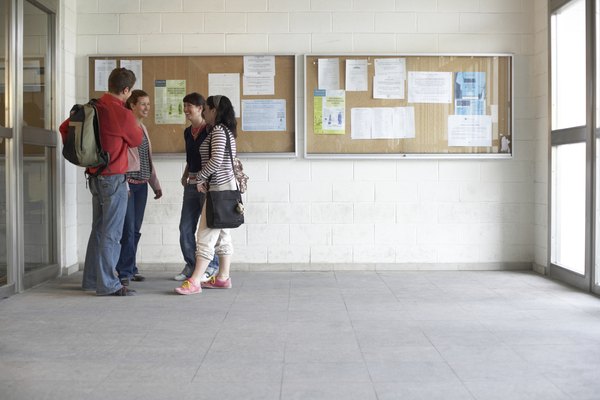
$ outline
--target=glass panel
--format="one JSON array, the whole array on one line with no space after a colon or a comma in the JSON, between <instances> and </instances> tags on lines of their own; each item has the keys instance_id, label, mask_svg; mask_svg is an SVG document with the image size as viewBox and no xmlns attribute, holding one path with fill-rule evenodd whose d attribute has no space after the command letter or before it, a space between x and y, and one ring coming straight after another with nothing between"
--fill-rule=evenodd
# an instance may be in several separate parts
<instances>
[{"instance_id":1,"label":"glass panel","mask_svg":"<svg viewBox=\"0 0 600 400\"><path fill-rule=\"evenodd\" d=\"M50 128L49 122L46 116L46 94L45 81L47 58L47 51L49 42L48 37L48 14L25 1L24 6L24 38L23 83L23 115L24 125L29 126L43 128Z\"/></svg>"},{"instance_id":2,"label":"glass panel","mask_svg":"<svg viewBox=\"0 0 600 400\"><path fill-rule=\"evenodd\" d=\"M52 148L28 143L23 145L23 161L24 239L25 273L50 264L54 261L52 232L54 224L53 218L52 189L50 183L53 175ZM23 120L25 126L49 129L51 125L49 94L49 88L45 86L45 77L50 76L48 50L50 46L49 27L50 15L25 0L23 7L24 56L23 65Z\"/></svg>"},{"instance_id":3,"label":"glass panel","mask_svg":"<svg viewBox=\"0 0 600 400\"><path fill-rule=\"evenodd\" d=\"M6 117L5 110L6 102L5 98L6 90L5 86L6 76L5 78L6 70L6 53L7 31L6 23L7 13L7 0L0 0L0 126L6 127ZM2 146L2 154L4 154L4 146Z\"/></svg>"},{"instance_id":4,"label":"glass panel","mask_svg":"<svg viewBox=\"0 0 600 400\"><path fill-rule=\"evenodd\" d=\"M595 247L594 272L595 270L594 284L599 286L600 282L600 132L596 131L595 162L596 175L595 176L595 236ZM596 71L595 82L596 88L595 115L596 113L595 122L596 129L600 128L600 41L600 0L595 0L595 17L596 53L596 61L595 59Z\"/></svg>"},{"instance_id":5,"label":"glass panel","mask_svg":"<svg viewBox=\"0 0 600 400\"><path fill-rule=\"evenodd\" d=\"M552 263L583 275L585 271L585 209L586 143L578 143L552 147L552 220L551 257Z\"/></svg>"},{"instance_id":6,"label":"glass panel","mask_svg":"<svg viewBox=\"0 0 600 400\"><path fill-rule=\"evenodd\" d=\"M586 37L585 0L574 0L566 5L553 15L551 19L552 89L552 130L586 125Z\"/></svg>"},{"instance_id":7,"label":"glass panel","mask_svg":"<svg viewBox=\"0 0 600 400\"><path fill-rule=\"evenodd\" d=\"M7 205L6 201L7 197L6 188L6 159L4 155L5 153L6 140L0 139L0 147L1 151L0 158L0 286L3 286L7 284L7 217L6 219L7 211Z\"/></svg>"},{"instance_id":8,"label":"glass panel","mask_svg":"<svg viewBox=\"0 0 600 400\"><path fill-rule=\"evenodd\" d=\"M596 156L595 164L596 168L595 197L595 258L594 262L595 268L595 278L594 282L596 285L600 284L600 139L596 138ZM597 96L600 96L600 92L597 92Z\"/></svg>"},{"instance_id":9,"label":"glass panel","mask_svg":"<svg viewBox=\"0 0 600 400\"><path fill-rule=\"evenodd\" d=\"M6 153L6 140L0 137L0 286L7 285L7 205L6 201L7 197L6 188L6 167L7 163L5 155ZM7 12L7 0L0 0L0 126L6 126L6 102L5 98L6 94L5 84L6 62L6 56L7 28L6 24Z\"/></svg>"},{"instance_id":10,"label":"glass panel","mask_svg":"<svg viewBox=\"0 0 600 400\"><path fill-rule=\"evenodd\" d=\"M25 273L50 263L52 255L50 251L51 243L50 239L52 207L49 197L49 161L50 149L45 147L31 145L26 147L32 151L24 156L23 170L24 200L24 239Z\"/></svg>"},{"instance_id":11,"label":"glass panel","mask_svg":"<svg viewBox=\"0 0 600 400\"><path fill-rule=\"evenodd\" d=\"M600 0L595 0L595 14L594 18L595 24L595 50L596 58L595 62L596 68L596 73L594 78L595 82L596 89L595 114L595 127L600 129L600 69L597 67L600 66L600 8ZM596 152L600 151L597 146Z\"/></svg>"}]
</instances>

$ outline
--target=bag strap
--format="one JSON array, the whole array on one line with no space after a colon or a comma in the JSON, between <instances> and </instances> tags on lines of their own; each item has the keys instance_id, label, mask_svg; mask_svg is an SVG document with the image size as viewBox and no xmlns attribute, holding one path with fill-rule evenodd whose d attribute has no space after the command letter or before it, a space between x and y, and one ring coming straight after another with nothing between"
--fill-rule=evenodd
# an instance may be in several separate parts
<instances>
[{"instance_id":1,"label":"bag strap","mask_svg":"<svg viewBox=\"0 0 600 400\"><path fill-rule=\"evenodd\" d=\"M232 169L232 172L234 176L234 180L236 185L236 188L239 192L239 187L238 182L235 176L235 171L232 153L232 151L230 139L230 134L231 132L229 128L222 124L221 124L224 128L224 132L226 136L226 150L228 150ZM212 135L211 138L211 142L209 146L209 159L210 159L212 151Z\"/></svg>"},{"instance_id":2,"label":"bag strap","mask_svg":"<svg viewBox=\"0 0 600 400\"><path fill-rule=\"evenodd\" d=\"M236 184L236 188L239 192L239 187L237 179L235 175L235 169L232 155L232 151L230 139L230 134L231 132L228 127L225 132L226 134L226 147L229 151L229 156L230 160L235 183Z\"/></svg>"}]
</instances>

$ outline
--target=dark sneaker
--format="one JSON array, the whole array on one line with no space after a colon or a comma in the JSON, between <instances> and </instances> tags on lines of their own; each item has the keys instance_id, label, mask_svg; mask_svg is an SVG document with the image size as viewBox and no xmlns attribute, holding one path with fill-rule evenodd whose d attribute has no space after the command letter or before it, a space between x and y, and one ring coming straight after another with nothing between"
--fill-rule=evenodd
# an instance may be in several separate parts
<instances>
[{"instance_id":1,"label":"dark sneaker","mask_svg":"<svg viewBox=\"0 0 600 400\"><path fill-rule=\"evenodd\" d=\"M120 278L120 283L124 286L129 286L130 282L130 279L128 278Z\"/></svg>"},{"instance_id":2,"label":"dark sneaker","mask_svg":"<svg viewBox=\"0 0 600 400\"><path fill-rule=\"evenodd\" d=\"M143 276L139 274L135 274L131 279L133 281L138 282L142 282L146 280L147 279Z\"/></svg>"},{"instance_id":3,"label":"dark sneaker","mask_svg":"<svg viewBox=\"0 0 600 400\"><path fill-rule=\"evenodd\" d=\"M136 292L136 291L125 286L122 286L121 288L114 292L109 295L113 296L134 296Z\"/></svg>"}]
</instances>

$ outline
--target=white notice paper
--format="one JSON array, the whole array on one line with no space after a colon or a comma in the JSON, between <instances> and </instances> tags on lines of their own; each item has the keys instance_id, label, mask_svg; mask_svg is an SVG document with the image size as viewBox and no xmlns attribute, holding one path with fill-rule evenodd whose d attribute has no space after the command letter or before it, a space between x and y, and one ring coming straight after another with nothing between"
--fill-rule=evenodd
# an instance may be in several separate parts
<instances>
[{"instance_id":1,"label":"white notice paper","mask_svg":"<svg viewBox=\"0 0 600 400\"><path fill-rule=\"evenodd\" d=\"M375 108L352 108L351 111L351 134L352 139L402 139L415 137L415 130L414 107L377 107Z\"/></svg>"},{"instance_id":2,"label":"white notice paper","mask_svg":"<svg viewBox=\"0 0 600 400\"><path fill-rule=\"evenodd\" d=\"M398 79L405 80L406 78L406 58L384 58L382 59L375 59L374 63L375 67L375 75L382 76L390 76Z\"/></svg>"},{"instance_id":3,"label":"white notice paper","mask_svg":"<svg viewBox=\"0 0 600 400\"><path fill-rule=\"evenodd\" d=\"M116 60L100 60L96 59L95 62L94 80L95 84L95 91L108 91L108 78L112 70L116 68L117 62Z\"/></svg>"},{"instance_id":4,"label":"white notice paper","mask_svg":"<svg viewBox=\"0 0 600 400\"><path fill-rule=\"evenodd\" d=\"M371 131L373 116L373 108L351 108L351 139L371 139Z\"/></svg>"},{"instance_id":5,"label":"white notice paper","mask_svg":"<svg viewBox=\"0 0 600 400\"><path fill-rule=\"evenodd\" d=\"M404 84L406 79L405 58L381 58L374 60L375 70L375 74L373 77L373 98L378 99L405 99Z\"/></svg>"},{"instance_id":6,"label":"white notice paper","mask_svg":"<svg viewBox=\"0 0 600 400\"><path fill-rule=\"evenodd\" d=\"M395 79L389 76L384 76L377 75L373 77L373 98L378 99L405 99L404 84L405 80Z\"/></svg>"},{"instance_id":7,"label":"white notice paper","mask_svg":"<svg viewBox=\"0 0 600 400\"><path fill-rule=\"evenodd\" d=\"M244 75L249 76L275 76L275 57L263 55L264 56L244 56Z\"/></svg>"},{"instance_id":8,"label":"white notice paper","mask_svg":"<svg viewBox=\"0 0 600 400\"><path fill-rule=\"evenodd\" d=\"M452 103L452 87L453 85L451 72L428 72L408 71L408 103Z\"/></svg>"},{"instance_id":9,"label":"white notice paper","mask_svg":"<svg viewBox=\"0 0 600 400\"><path fill-rule=\"evenodd\" d=\"M415 138L414 107L394 107L392 108L374 108L372 135L372 139L394 139Z\"/></svg>"},{"instance_id":10,"label":"white notice paper","mask_svg":"<svg viewBox=\"0 0 600 400\"><path fill-rule=\"evenodd\" d=\"M285 131L286 127L286 99L278 99L266 100L242 100L242 131Z\"/></svg>"},{"instance_id":11,"label":"white notice paper","mask_svg":"<svg viewBox=\"0 0 600 400\"><path fill-rule=\"evenodd\" d=\"M346 91L368 91L367 66L367 59L346 59Z\"/></svg>"},{"instance_id":12,"label":"white notice paper","mask_svg":"<svg viewBox=\"0 0 600 400\"><path fill-rule=\"evenodd\" d=\"M236 118L240 116L240 73L223 73L221 74L208 74L208 96L223 95L229 98L234 108Z\"/></svg>"},{"instance_id":13,"label":"white notice paper","mask_svg":"<svg viewBox=\"0 0 600 400\"><path fill-rule=\"evenodd\" d=\"M134 87L131 89L142 89L143 76L142 73L142 60L120 60L120 67L125 68L130 70L134 73L136 77L136 81Z\"/></svg>"},{"instance_id":14,"label":"white notice paper","mask_svg":"<svg viewBox=\"0 0 600 400\"><path fill-rule=\"evenodd\" d=\"M330 59L318 59L318 89L331 90L339 90L339 58L332 58Z\"/></svg>"},{"instance_id":15,"label":"white notice paper","mask_svg":"<svg viewBox=\"0 0 600 400\"><path fill-rule=\"evenodd\" d=\"M274 95L274 76L253 76L243 75L243 93L245 96L250 95Z\"/></svg>"},{"instance_id":16,"label":"white notice paper","mask_svg":"<svg viewBox=\"0 0 600 400\"><path fill-rule=\"evenodd\" d=\"M492 146L492 117L488 115L450 115L448 118L448 145L460 147L488 147Z\"/></svg>"}]
</instances>

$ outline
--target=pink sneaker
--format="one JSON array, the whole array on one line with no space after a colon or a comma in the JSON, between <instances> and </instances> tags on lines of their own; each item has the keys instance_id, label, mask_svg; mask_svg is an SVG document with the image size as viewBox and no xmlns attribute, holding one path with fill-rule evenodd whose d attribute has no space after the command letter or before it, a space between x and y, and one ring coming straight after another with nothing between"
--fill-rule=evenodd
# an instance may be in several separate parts
<instances>
[{"instance_id":1,"label":"pink sneaker","mask_svg":"<svg viewBox=\"0 0 600 400\"><path fill-rule=\"evenodd\" d=\"M175 292L181 295L188 295L200 293L202 292L201 286L199 285L194 284L190 279L186 279L179 288L175 288Z\"/></svg>"},{"instance_id":2,"label":"pink sneaker","mask_svg":"<svg viewBox=\"0 0 600 400\"><path fill-rule=\"evenodd\" d=\"M230 289L232 286L230 277L224 280L222 280L217 278L213 277L211 277L209 281L201 283L201 287L203 288L224 289Z\"/></svg>"}]
</instances>

